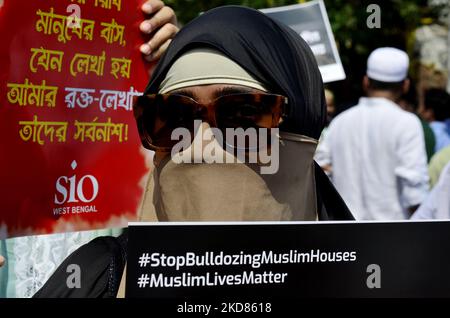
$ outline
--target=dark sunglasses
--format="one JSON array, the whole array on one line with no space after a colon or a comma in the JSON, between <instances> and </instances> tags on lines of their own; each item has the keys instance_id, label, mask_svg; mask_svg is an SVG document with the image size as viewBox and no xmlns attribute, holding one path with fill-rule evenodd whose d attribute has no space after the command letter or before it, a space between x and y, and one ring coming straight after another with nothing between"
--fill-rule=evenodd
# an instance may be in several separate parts
<instances>
[{"instance_id":1,"label":"dark sunglasses","mask_svg":"<svg viewBox=\"0 0 450 318\"><path fill-rule=\"evenodd\" d=\"M134 113L142 143L147 149L158 151L169 151L179 140L171 140L172 131L180 127L188 129L193 137L195 133L194 121L199 119L208 123L212 127L217 127L225 134L226 128L256 128L276 128L287 112L288 98L281 95L259 93L255 94L247 93L245 94L232 94L222 96L206 104L201 104L189 96L174 94L156 94L139 96L136 100L133 107Z\"/></svg>"}]
</instances>

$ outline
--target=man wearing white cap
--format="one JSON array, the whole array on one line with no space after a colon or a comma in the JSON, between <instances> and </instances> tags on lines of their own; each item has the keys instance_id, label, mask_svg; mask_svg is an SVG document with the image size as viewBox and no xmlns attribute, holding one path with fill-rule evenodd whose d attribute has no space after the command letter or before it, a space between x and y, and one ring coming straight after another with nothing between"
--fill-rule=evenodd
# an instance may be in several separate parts
<instances>
[{"instance_id":1,"label":"man wearing white cap","mask_svg":"<svg viewBox=\"0 0 450 318\"><path fill-rule=\"evenodd\" d=\"M423 133L420 122L416 116L401 109L396 103L403 93L408 92L409 84L407 77L409 62L407 54L401 50L387 47L374 50L368 58L366 75L363 80L363 86L368 96L360 99L357 105L337 116L331 124L326 136L319 146L318 151L319 164L323 167L330 167L333 182L357 220L396 220L409 218L411 214L424 199L428 191L427 163Z\"/></svg>"}]
</instances>

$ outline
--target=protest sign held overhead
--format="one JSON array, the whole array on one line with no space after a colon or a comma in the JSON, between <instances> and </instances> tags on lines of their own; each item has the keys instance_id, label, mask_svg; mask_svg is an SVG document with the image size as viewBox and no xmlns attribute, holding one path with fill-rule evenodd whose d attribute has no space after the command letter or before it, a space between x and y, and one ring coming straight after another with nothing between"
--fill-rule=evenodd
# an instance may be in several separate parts
<instances>
[{"instance_id":1,"label":"protest sign held overhead","mask_svg":"<svg viewBox=\"0 0 450 318\"><path fill-rule=\"evenodd\" d=\"M139 8L141 1L101 0L28 1L26 6L16 1L5 1L0 10L0 30L4 49L0 60L1 70L0 117L1 123L0 162L2 199L0 218L0 238L22 235L98 228L125 225L126 221L135 218L142 193L141 181L148 171L135 128L132 112L133 99L142 92L148 79L148 70L138 50L142 40L138 25L144 18Z\"/></svg>"}]
</instances>

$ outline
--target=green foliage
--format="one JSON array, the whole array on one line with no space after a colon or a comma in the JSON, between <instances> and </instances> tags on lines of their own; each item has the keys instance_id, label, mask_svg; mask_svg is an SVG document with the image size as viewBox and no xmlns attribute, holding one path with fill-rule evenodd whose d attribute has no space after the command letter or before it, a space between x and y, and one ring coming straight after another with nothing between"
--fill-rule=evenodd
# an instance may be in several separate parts
<instances>
[{"instance_id":1,"label":"green foliage","mask_svg":"<svg viewBox=\"0 0 450 318\"><path fill-rule=\"evenodd\" d=\"M170 6L174 9L177 15L178 19L181 24L185 24L194 18L200 13L219 6L228 5L242 5L258 9L263 8L280 6L298 3L298 1L294 0L166 0L165 3Z\"/></svg>"}]
</instances>

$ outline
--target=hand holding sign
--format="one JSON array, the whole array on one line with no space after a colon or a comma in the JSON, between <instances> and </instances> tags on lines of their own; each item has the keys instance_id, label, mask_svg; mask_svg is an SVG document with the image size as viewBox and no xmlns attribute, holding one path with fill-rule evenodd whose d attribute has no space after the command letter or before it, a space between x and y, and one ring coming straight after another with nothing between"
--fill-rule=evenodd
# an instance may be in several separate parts
<instances>
[{"instance_id":1,"label":"hand holding sign","mask_svg":"<svg viewBox=\"0 0 450 318\"><path fill-rule=\"evenodd\" d=\"M141 52L145 55L146 60L150 62L157 60L165 51L173 38L179 30L175 13L171 8L165 5L163 1L157 0L147 0L142 6L142 11L151 18L143 21L140 25L141 32L146 35L152 34L150 39L140 47Z\"/></svg>"}]
</instances>

